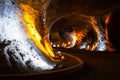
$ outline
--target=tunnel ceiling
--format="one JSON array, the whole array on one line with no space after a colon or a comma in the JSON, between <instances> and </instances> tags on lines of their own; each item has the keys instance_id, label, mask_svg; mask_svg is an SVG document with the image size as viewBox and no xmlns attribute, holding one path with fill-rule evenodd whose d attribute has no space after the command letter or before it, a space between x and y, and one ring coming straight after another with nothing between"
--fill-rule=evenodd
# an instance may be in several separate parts
<instances>
[{"instance_id":1,"label":"tunnel ceiling","mask_svg":"<svg viewBox=\"0 0 120 80\"><path fill-rule=\"evenodd\" d=\"M54 20L54 19L63 15L74 13L80 14L93 15L98 15L108 10L109 9L119 5L120 3L120 1L118 0L113 0L115 1L111 0L107 1L109 0L52 0L49 6L48 5L47 14L47 18L48 22L50 22Z\"/></svg>"},{"instance_id":2,"label":"tunnel ceiling","mask_svg":"<svg viewBox=\"0 0 120 80\"><path fill-rule=\"evenodd\" d=\"M110 9L119 5L120 5L120 0L108 0L110 1L106 0L28 0L30 1L26 0L19 0L20 4L21 3L27 4L32 7L36 10L40 10L38 11L42 12L41 10L41 6L46 2L47 2L51 1L47 9L47 22L49 23L58 17L59 17L66 14L76 13L80 14L93 15L97 15L101 14Z\"/></svg>"}]
</instances>

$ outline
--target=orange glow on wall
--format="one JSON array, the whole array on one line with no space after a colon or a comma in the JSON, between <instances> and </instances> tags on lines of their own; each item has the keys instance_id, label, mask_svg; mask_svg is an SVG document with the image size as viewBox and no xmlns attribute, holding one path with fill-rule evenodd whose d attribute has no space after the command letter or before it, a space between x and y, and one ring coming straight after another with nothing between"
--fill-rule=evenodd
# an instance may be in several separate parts
<instances>
[{"instance_id":1,"label":"orange glow on wall","mask_svg":"<svg viewBox=\"0 0 120 80\"><path fill-rule=\"evenodd\" d=\"M39 12L36 10L35 10L31 7L27 5L21 4L20 5L23 10L24 23L26 27L25 28L26 32L28 36L35 44L43 53L46 57L50 58L52 61L59 62L61 59L61 57L56 55L52 49L50 44L48 40L46 39L43 40L43 39L39 33L38 32L36 28L35 21L36 18ZM40 41L44 40L43 41L43 42Z\"/></svg>"}]
</instances>

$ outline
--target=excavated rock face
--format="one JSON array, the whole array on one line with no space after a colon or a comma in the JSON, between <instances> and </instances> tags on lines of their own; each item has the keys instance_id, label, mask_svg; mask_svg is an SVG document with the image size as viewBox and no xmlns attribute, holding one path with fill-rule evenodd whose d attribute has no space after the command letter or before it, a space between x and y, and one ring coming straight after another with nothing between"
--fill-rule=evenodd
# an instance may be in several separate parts
<instances>
[{"instance_id":1,"label":"excavated rock face","mask_svg":"<svg viewBox=\"0 0 120 80\"><path fill-rule=\"evenodd\" d=\"M98 17L100 18L100 20L97 18L96 20L97 24L99 27L99 29L102 29L101 34L105 35L104 36L103 38L105 39L106 38L106 34L107 34L105 30L106 30L105 26L104 21L102 21L105 17L103 16L106 16L108 12L109 12L115 8L119 7L120 3L120 1L118 0L113 0L115 1L111 0L107 1L103 0L91 0L93 1L87 0L68 0L70 1L66 0L33 0L35 1L31 0L29 2L24 0L19 0L20 3L26 4L30 6L36 10L37 10L41 13L38 14L42 14L42 18L44 18L44 23L48 26L44 26L44 29L46 29L45 33L41 33L41 34L45 35L50 33L50 30L52 26L52 23L56 22L57 20L58 19L64 16L66 16L74 14L81 15L82 14L86 16L95 16L95 18ZM40 25L38 24L37 28L39 32L42 32L40 31L39 30L42 28L38 26ZM105 44L109 45L109 41L108 41L103 44L107 45ZM75 17L77 15L73 16ZM74 20L73 23L75 22ZM40 18L39 20L41 20ZM94 30L93 32L95 32Z\"/></svg>"},{"instance_id":2,"label":"excavated rock face","mask_svg":"<svg viewBox=\"0 0 120 80\"><path fill-rule=\"evenodd\" d=\"M72 46L76 47L77 44L77 47L77 48L79 47L81 50L81 47L83 48L84 45L85 48L85 49L90 50L106 51L104 50L112 51L114 50L111 45L110 41L112 41L111 39L109 42L108 36L110 31L107 32L107 27L105 21L107 15L108 17L108 13L113 11L114 9L119 8L120 2L119 0L115 0L114 3L112 0L108 1L100 0L91 0L93 1L87 0L68 0L70 1L64 0L51 0L51 2L48 7L46 12L47 22L46 22L49 27L48 27L51 32L50 38L53 43L55 42L55 43L57 42L62 45L63 45L63 47L65 42L65 46L70 40L72 44L73 42L74 44L75 35L72 34L80 35L77 33L79 33L84 36L80 36L77 38L79 38L78 41L76 39L76 44L70 46L65 47L67 48ZM82 22L85 22L85 20L83 20L87 17L87 18L91 18L91 20L86 20L87 24L86 22L84 25L76 25L78 24L82 24ZM93 29L91 30L85 27L84 28L83 33L81 28L78 28L83 26L88 26L89 28ZM84 44L82 47L83 42L84 42L85 39L87 41ZM91 24L92 26L92 28L91 27L90 25L89 27L89 22L93 24ZM83 16L81 15L86 16L85 18L78 16ZM74 31L72 32L68 32L69 29L70 30ZM84 37L86 37L88 38L84 39ZM80 18L81 18L81 20L77 19ZM67 27L68 30L67 31L66 28ZM86 48L85 46L87 45L87 47ZM69 18L69 19L66 18L70 17ZM66 21L63 20L67 19L66 20ZM88 30L87 31L87 32L84 31ZM61 40L59 40L56 39L60 39ZM57 27L59 26L60 28ZM63 36L60 35L62 34ZM79 45L81 45L81 46L78 46ZM55 31L54 29L55 27ZM110 34L112 34L111 32ZM77 16L79 17L76 17ZM57 44L56 45L57 47ZM91 46L93 47L90 47ZM90 49L87 49L88 48Z\"/></svg>"},{"instance_id":3,"label":"excavated rock face","mask_svg":"<svg viewBox=\"0 0 120 80\"><path fill-rule=\"evenodd\" d=\"M107 1L103 0L91 0L93 1L89 0L68 0L70 1L66 0L51 0L51 2L48 7L47 10L47 18L48 22L50 22L59 17L64 15L68 15L74 13L88 15L99 15L110 9L119 5L120 3L120 1L118 0L113 0L115 1L111 0Z\"/></svg>"},{"instance_id":4,"label":"excavated rock face","mask_svg":"<svg viewBox=\"0 0 120 80\"><path fill-rule=\"evenodd\" d=\"M70 1L66 0L28 0L30 1L24 0L18 0L20 4L21 3L26 4L30 6L36 10L37 10L41 13L43 14L45 9L46 11L47 9L46 13L46 17L47 19L46 23L49 24L57 18L62 17L60 16L68 15L74 13L78 14L91 15L100 15L112 8L119 6L120 2L119 0L113 0L115 1L111 0L107 1L103 0L91 0L93 1L87 0L68 0Z\"/></svg>"},{"instance_id":5,"label":"excavated rock face","mask_svg":"<svg viewBox=\"0 0 120 80\"><path fill-rule=\"evenodd\" d=\"M0 0L0 68L1 72L0 73L8 73L31 72L38 72L46 70L50 70L56 65L49 61L49 63L46 58L43 55L41 51L37 49L36 45L32 42L26 33L25 30L26 27L23 22L23 17L22 10L19 5L17 1L13 0ZM42 2L38 2L34 4L41 3Z\"/></svg>"},{"instance_id":6,"label":"excavated rock face","mask_svg":"<svg viewBox=\"0 0 120 80\"><path fill-rule=\"evenodd\" d=\"M32 9L37 12L38 13L33 15L34 16L38 16L35 19L36 28L38 32L41 36L42 37L46 36L49 37L48 35L52 26L51 25L54 21L60 17L72 14L83 14L87 16L91 16L100 15L107 11L108 10L120 4L119 0L112 0L108 1L102 0L60 0L0 0L0 68L1 72L0 73L9 73L28 72L38 72L46 70L50 70L53 69L56 64L46 59L42 53L42 51L37 49L36 46L31 40L28 36L25 31L25 26L26 26L23 22L23 14L24 10L22 9L21 8L20 4L28 5ZM99 29L97 26L97 30L99 31ZM42 40L41 43L44 43ZM97 36L99 33L98 31ZM31 14L28 15L30 15L32 16Z\"/></svg>"}]
</instances>

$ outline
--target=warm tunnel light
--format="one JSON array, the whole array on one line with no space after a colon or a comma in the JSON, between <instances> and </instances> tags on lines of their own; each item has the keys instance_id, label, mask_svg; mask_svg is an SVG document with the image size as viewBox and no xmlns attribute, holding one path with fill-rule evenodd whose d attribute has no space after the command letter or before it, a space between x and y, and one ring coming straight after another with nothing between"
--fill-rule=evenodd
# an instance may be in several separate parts
<instances>
[{"instance_id":1,"label":"warm tunnel light","mask_svg":"<svg viewBox=\"0 0 120 80\"><path fill-rule=\"evenodd\" d=\"M107 28L104 25L104 27L103 26L100 19L99 18L98 20L99 16L95 17L96 16L88 16L80 14L70 14L72 15L63 16L60 18L56 19L51 26L52 26L51 30L50 39L51 37L51 42L55 45L59 45L59 48L60 47L69 48L73 48L84 49L90 51L113 51L112 46L111 48L111 44L108 38ZM107 16L105 22L106 25L109 20L110 16ZM58 46L57 46L54 47L58 47ZM105 27L105 29L102 28L104 28Z\"/></svg>"},{"instance_id":2,"label":"warm tunnel light","mask_svg":"<svg viewBox=\"0 0 120 80\"><path fill-rule=\"evenodd\" d=\"M35 44L43 53L43 55L44 55L49 58L53 61L55 62L59 62L62 58L63 60L63 56L58 56L60 55L55 54L51 47L50 42L48 40L41 37L41 33L40 35L36 28L35 21L36 18L38 13L40 13L36 10L35 10L31 7L27 5L21 4L20 5L23 10L23 15L25 23L24 23L26 27L26 31L28 36ZM42 39L44 41L42 44Z\"/></svg>"}]
</instances>

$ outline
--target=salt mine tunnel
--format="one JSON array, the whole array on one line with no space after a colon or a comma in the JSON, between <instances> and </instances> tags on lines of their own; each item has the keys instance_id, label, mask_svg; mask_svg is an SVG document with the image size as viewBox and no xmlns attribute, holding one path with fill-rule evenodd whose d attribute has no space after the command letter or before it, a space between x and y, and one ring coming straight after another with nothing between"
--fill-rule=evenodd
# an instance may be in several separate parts
<instances>
[{"instance_id":1,"label":"salt mine tunnel","mask_svg":"<svg viewBox=\"0 0 120 80\"><path fill-rule=\"evenodd\" d=\"M34 79L55 79L59 80L63 79L67 80L72 79L80 80L78 79L87 80L97 79L99 80L103 79L112 80L119 79L120 67L119 40L120 40L119 35L119 29L120 21L119 23L120 13L120 1L116 0L112 1L112 0L108 1L100 0L101 1L95 0L91 0L93 1L87 0L28 0L0 0L0 79L7 79L19 77L19 79L27 79L25 78Z\"/></svg>"}]
</instances>

